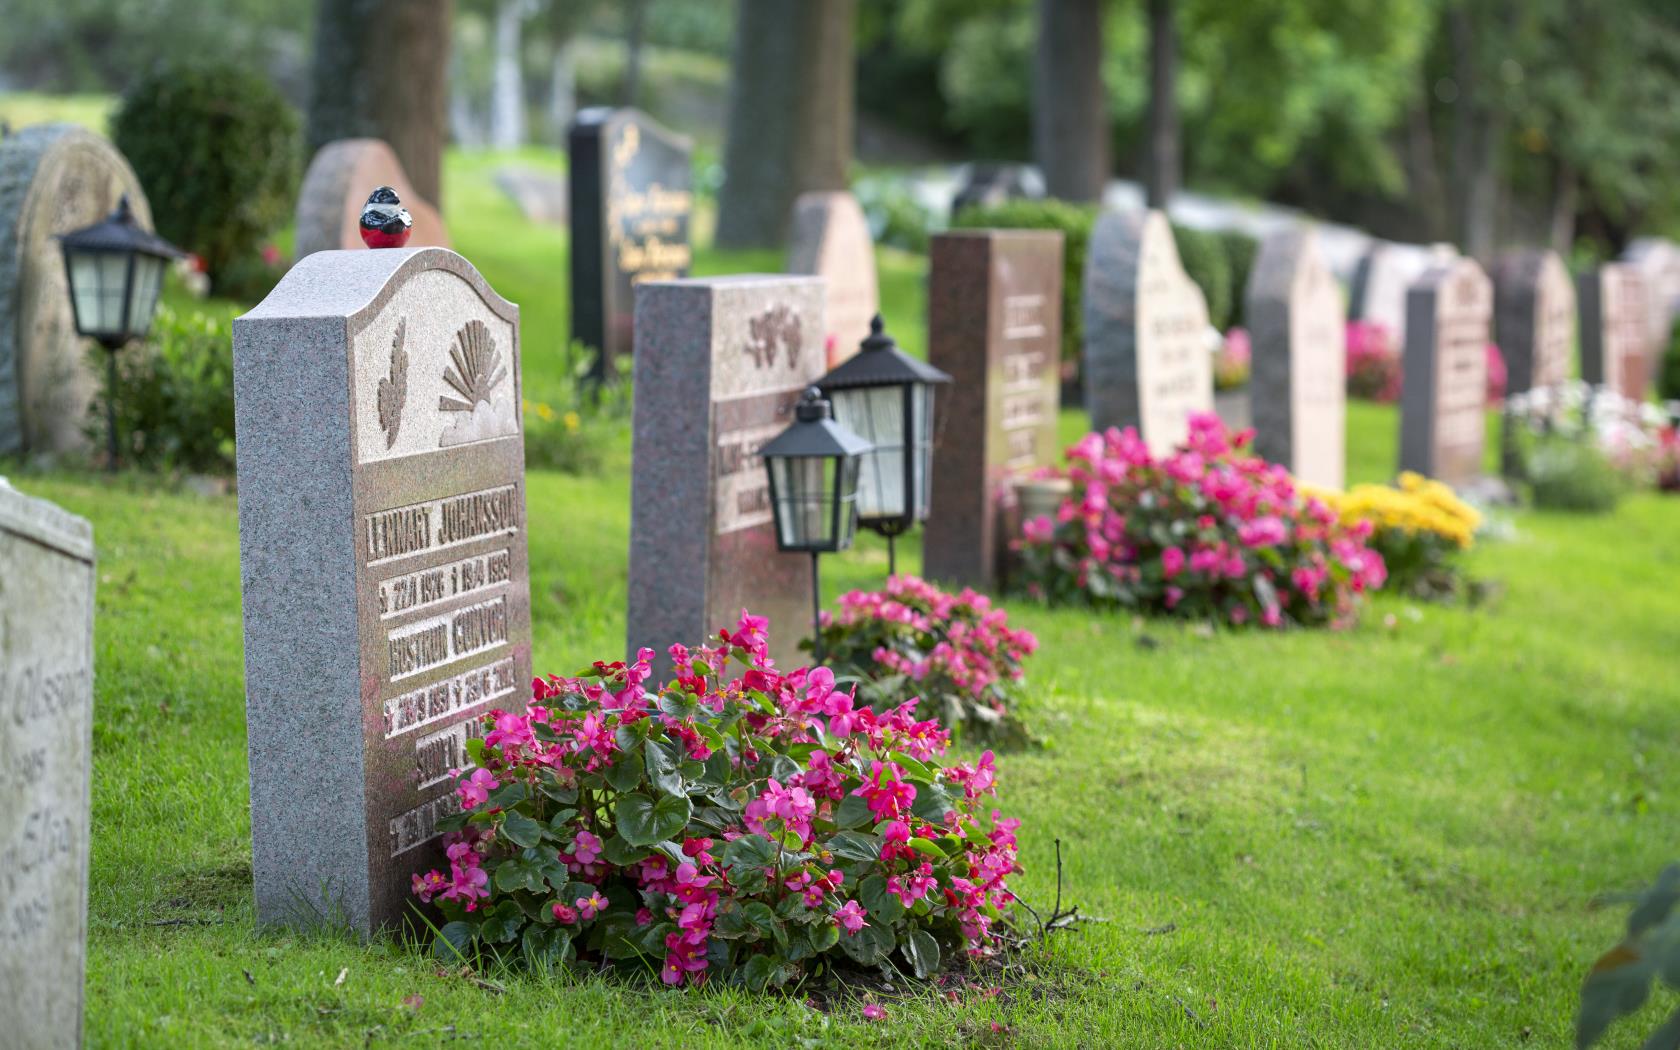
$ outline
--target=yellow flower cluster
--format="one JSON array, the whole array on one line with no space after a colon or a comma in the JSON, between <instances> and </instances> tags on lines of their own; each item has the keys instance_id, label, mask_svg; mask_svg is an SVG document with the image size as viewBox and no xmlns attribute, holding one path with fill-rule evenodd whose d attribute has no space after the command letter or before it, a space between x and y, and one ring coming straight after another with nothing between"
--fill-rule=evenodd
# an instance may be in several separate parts
<instances>
[{"instance_id":1,"label":"yellow flower cluster","mask_svg":"<svg viewBox=\"0 0 1680 1050\"><path fill-rule=\"evenodd\" d=\"M1335 510L1345 525L1366 519L1376 528L1435 533L1463 549L1469 548L1483 518L1476 510L1457 497L1447 484L1411 472L1400 474L1397 487L1381 485L1359 485L1345 493L1314 489L1310 494L1321 499Z\"/></svg>"}]
</instances>

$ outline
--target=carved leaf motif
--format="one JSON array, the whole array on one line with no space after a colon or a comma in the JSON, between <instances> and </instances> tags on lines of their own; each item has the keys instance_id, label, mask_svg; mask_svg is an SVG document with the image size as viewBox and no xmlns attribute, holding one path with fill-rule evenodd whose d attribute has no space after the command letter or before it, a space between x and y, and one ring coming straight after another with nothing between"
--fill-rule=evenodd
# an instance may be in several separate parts
<instances>
[{"instance_id":1,"label":"carved leaf motif","mask_svg":"<svg viewBox=\"0 0 1680 1050\"><path fill-rule=\"evenodd\" d=\"M406 319L401 319L398 324L391 348L389 376L379 380L377 392L377 410L379 422L386 435L388 449L394 447L401 421L401 413L406 402L408 357L404 347L406 327Z\"/></svg>"},{"instance_id":2,"label":"carved leaf motif","mask_svg":"<svg viewBox=\"0 0 1680 1050\"><path fill-rule=\"evenodd\" d=\"M797 367L802 340L802 326L800 318L786 305L778 305L749 320L749 336L745 352L754 359L755 366L762 369L774 367L779 348L785 351L788 367Z\"/></svg>"}]
</instances>

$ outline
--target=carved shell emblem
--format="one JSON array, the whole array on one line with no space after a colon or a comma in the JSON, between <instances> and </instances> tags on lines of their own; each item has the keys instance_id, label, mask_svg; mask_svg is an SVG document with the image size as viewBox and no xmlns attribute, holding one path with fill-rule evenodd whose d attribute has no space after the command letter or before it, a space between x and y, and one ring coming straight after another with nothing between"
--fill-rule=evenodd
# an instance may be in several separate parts
<instances>
[{"instance_id":1,"label":"carved shell emblem","mask_svg":"<svg viewBox=\"0 0 1680 1050\"><path fill-rule=\"evenodd\" d=\"M385 434L387 442L387 449L394 447L401 421L401 413L406 402L407 386L408 354L404 348L406 319L399 320L390 351L389 375L379 380L377 391L377 412L379 423Z\"/></svg>"},{"instance_id":2,"label":"carved shell emblem","mask_svg":"<svg viewBox=\"0 0 1680 1050\"><path fill-rule=\"evenodd\" d=\"M460 395L459 401L446 395L439 398L439 410L455 412L471 412L480 403L489 403L494 388L508 376L507 368L501 363L498 348L487 326L477 319L468 322L456 333L456 344L451 350L452 365L445 370L445 383Z\"/></svg>"}]
</instances>

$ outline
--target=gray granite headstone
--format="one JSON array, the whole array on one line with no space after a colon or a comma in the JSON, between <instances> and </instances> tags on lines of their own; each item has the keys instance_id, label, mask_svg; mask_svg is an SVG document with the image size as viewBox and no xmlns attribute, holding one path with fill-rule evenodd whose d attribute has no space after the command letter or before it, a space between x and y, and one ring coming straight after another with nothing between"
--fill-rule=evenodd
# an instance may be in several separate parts
<instances>
[{"instance_id":1,"label":"gray granite headstone","mask_svg":"<svg viewBox=\"0 0 1680 1050\"><path fill-rule=\"evenodd\" d=\"M1064 238L1056 231L1014 229L968 230L936 235L930 245L928 303L929 362L954 378L936 397L929 517L923 528L923 572L932 579L979 586L996 581L1006 564L1006 548L1013 533L1014 485L1037 468L1054 464L1059 450L1057 434Z\"/></svg>"},{"instance_id":2,"label":"gray granite headstone","mask_svg":"<svg viewBox=\"0 0 1680 1050\"><path fill-rule=\"evenodd\" d=\"M1341 489L1345 476L1345 318L1339 285L1318 254L1315 235L1309 229L1297 228L1277 232L1264 239L1250 274L1245 309L1253 356L1251 395L1257 452L1269 460L1286 465L1296 477L1319 486Z\"/></svg>"},{"instance_id":3,"label":"gray granite headstone","mask_svg":"<svg viewBox=\"0 0 1680 1050\"><path fill-rule=\"evenodd\" d=\"M1163 212L1106 212L1098 218L1088 241L1084 279L1084 376L1087 404L1093 429L1134 426L1154 453L1165 453L1188 437L1190 414L1213 412L1212 359L1208 344L1209 324L1204 294L1183 270L1171 228Z\"/></svg>"},{"instance_id":4,"label":"gray granite headstone","mask_svg":"<svg viewBox=\"0 0 1680 1050\"><path fill-rule=\"evenodd\" d=\"M733 628L743 608L769 618L772 654L784 668L804 663L796 644L809 634L812 599L809 556L776 550L766 468L757 450L791 424L798 395L825 372L823 283L818 277L744 275L731 277L648 282L637 285L635 312L632 502L627 643L630 654L643 646L655 649L661 669L669 667L666 651L672 643L699 644L721 627Z\"/></svg>"},{"instance_id":5,"label":"gray granite headstone","mask_svg":"<svg viewBox=\"0 0 1680 1050\"><path fill-rule=\"evenodd\" d=\"M789 273L820 276L825 280L827 329L825 340L827 364L830 369L857 353L863 339L869 335L871 318L880 310L873 242L865 216L855 197L848 192L814 192L801 195L795 203L788 263Z\"/></svg>"},{"instance_id":6,"label":"gray granite headstone","mask_svg":"<svg viewBox=\"0 0 1680 1050\"><path fill-rule=\"evenodd\" d=\"M1509 254L1499 261L1494 275L1496 312L1495 338L1507 368L1507 393L1515 394L1539 387L1556 386L1569 378L1576 328L1576 301L1573 283L1556 252L1531 250Z\"/></svg>"},{"instance_id":7,"label":"gray granite headstone","mask_svg":"<svg viewBox=\"0 0 1680 1050\"><path fill-rule=\"evenodd\" d=\"M1385 242L1374 242L1355 267L1350 289L1349 315L1352 319L1379 324L1391 334L1396 346L1405 346L1407 317L1406 301L1409 288L1432 266L1454 259L1457 253L1450 245L1441 244L1426 246Z\"/></svg>"},{"instance_id":8,"label":"gray granite headstone","mask_svg":"<svg viewBox=\"0 0 1680 1050\"><path fill-rule=\"evenodd\" d=\"M1586 382L1607 387L1635 401L1645 400L1654 370L1654 349L1649 342L1649 292L1644 276L1635 266L1625 263L1609 263L1578 276L1577 287L1580 322L1581 376Z\"/></svg>"},{"instance_id":9,"label":"gray granite headstone","mask_svg":"<svg viewBox=\"0 0 1680 1050\"><path fill-rule=\"evenodd\" d=\"M21 495L0 478L0 891L0 1045L33 1048L73 1048L81 1044L86 951L93 665L94 547L90 524L49 503Z\"/></svg>"},{"instance_id":10,"label":"gray granite headstone","mask_svg":"<svg viewBox=\"0 0 1680 1050\"><path fill-rule=\"evenodd\" d=\"M107 140L72 124L31 126L0 140L0 454L76 452L87 447L84 426L99 383L89 360L89 343L77 336L58 235L95 223L109 215L125 193L138 223L150 229L151 213L134 172L120 153Z\"/></svg>"},{"instance_id":11,"label":"gray granite headstone","mask_svg":"<svg viewBox=\"0 0 1680 1050\"><path fill-rule=\"evenodd\" d=\"M1404 381L1401 410L1401 470L1409 470L1459 486L1480 478L1485 440L1486 359L1493 309L1492 284L1478 264L1465 257L1430 268L1408 292L1406 340L1403 358Z\"/></svg>"},{"instance_id":12,"label":"gray granite headstone","mask_svg":"<svg viewBox=\"0 0 1680 1050\"><path fill-rule=\"evenodd\" d=\"M295 257L301 259L318 251L336 249L351 250L363 248L358 219L370 193L380 186L392 186L411 215L414 224L407 247L449 246L446 228L434 205L420 197L409 181L397 155L387 143L377 138L335 140L322 147L311 160L298 194L295 217Z\"/></svg>"},{"instance_id":13,"label":"gray granite headstone","mask_svg":"<svg viewBox=\"0 0 1680 1050\"><path fill-rule=\"evenodd\" d=\"M497 295L466 260L445 248L317 252L299 262L261 304L234 323L236 414L254 877L260 922L344 925L363 932L396 923L406 912L410 876L443 862L436 819L456 806L447 769L462 766L468 723L494 708L523 709L532 676L518 308Z\"/></svg>"}]
</instances>

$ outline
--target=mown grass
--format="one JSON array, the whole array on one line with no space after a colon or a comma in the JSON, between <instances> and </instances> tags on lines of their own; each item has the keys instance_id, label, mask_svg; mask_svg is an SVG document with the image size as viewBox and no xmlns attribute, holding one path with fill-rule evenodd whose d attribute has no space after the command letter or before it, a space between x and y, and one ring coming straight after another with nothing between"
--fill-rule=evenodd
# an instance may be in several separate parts
<instances>
[{"instance_id":1,"label":"mown grass","mask_svg":"<svg viewBox=\"0 0 1680 1050\"><path fill-rule=\"evenodd\" d=\"M100 548L87 1034L91 1046L612 1046L974 1045L978 1046L1503 1047L1565 1045L1584 967L1616 937L1621 917L1586 907L1597 891L1644 882L1676 851L1680 688L1674 681L1680 502L1641 495L1607 518L1516 513L1509 538L1476 551L1474 569L1504 588L1490 608L1434 607L1378 596L1353 632L1261 635L1012 604L1012 616L1039 634L1028 716L1051 746L1000 759L1004 809L1024 818L1021 892L1037 907L1055 897L1055 841L1063 844L1064 898L1105 921L1053 939L1028 981L952 1003L927 992L888 1003L889 1021L868 1024L853 1004L822 1018L793 999L721 990L671 992L583 975L489 975L493 987L459 976L406 946L256 930L251 900L236 498L198 496L143 477L23 473L14 482L92 519ZM536 665L558 671L623 649L629 481L536 473L528 478ZM564 237L520 227L459 156L448 185L456 242L525 313L527 390L562 381L543 351L565 332ZM1349 413L1351 478L1378 481L1394 471L1395 410L1356 404ZM883 252L883 295L902 341L921 345L920 261ZM824 565L829 595L882 577L885 550L871 540ZM777 256L700 253L697 270L777 267ZM1085 421L1067 412L1062 433L1077 436ZM1636 1046L1631 1027L1610 1045Z\"/></svg>"}]
</instances>

